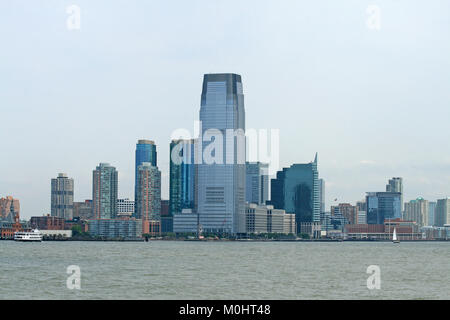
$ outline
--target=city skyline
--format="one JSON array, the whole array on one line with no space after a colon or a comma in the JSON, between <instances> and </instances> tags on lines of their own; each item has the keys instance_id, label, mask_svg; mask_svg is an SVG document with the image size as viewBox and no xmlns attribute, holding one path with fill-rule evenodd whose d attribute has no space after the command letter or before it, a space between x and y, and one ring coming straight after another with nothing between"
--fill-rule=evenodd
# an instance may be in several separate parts
<instances>
[{"instance_id":1,"label":"city skyline","mask_svg":"<svg viewBox=\"0 0 450 320\"><path fill-rule=\"evenodd\" d=\"M430 201L450 196L450 178L441 173L450 170L450 151L444 148L447 138L449 63L450 45L442 39L450 25L445 15L447 3L394 2L379 1L383 19L380 31L369 30L366 25L368 1L355 6L327 1L320 5L302 4L293 1L280 4L266 2L241 4L242 10L233 10L231 5L218 5L221 14L212 6L197 2L190 4L179 3L181 9L173 13L167 4L142 4L125 8L113 3L80 1L82 26L80 31L67 31L65 3L49 7L23 1L0 5L2 21L16 29L13 35L6 28L0 31L9 50L0 53L0 57L5 62L0 83L4 89L0 95L2 110L2 148L9 156L0 158L0 197L11 195L21 200L22 218L50 213L49 182L58 172L66 172L75 182L75 202L91 198L91 169L101 162L110 162L119 172L119 198L133 198L135 168L133 156L136 139L152 139L159 147L159 167L162 173L162 197L168 200L169 150L170 133L177 128L191 129L197 117L202 74L223 71L241 74L245 83L247 128L280 128L280 170L294 163L306 163L314 152L320 153L320 172L326 183L326 209L335 201L353 203L362 199L367 191L383 191L387 177L403 177L405 202L421 197ZM171 12L167 22L156 13ZM172 18L180 21L178 27L170 23ZM200 19L211 25L206 31ZM29 166L29 154L33 154L33 166Z\"/></svg>"}]
</instances>

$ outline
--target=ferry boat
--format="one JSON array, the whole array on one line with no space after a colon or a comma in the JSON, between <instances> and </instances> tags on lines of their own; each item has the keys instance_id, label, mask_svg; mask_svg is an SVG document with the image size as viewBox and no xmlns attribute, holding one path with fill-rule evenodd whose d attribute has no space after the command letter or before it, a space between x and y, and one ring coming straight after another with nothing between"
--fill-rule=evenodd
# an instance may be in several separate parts
<instances>
[{"instance_id":1,"label":"ferry boat","mask_svg":"<svg viewBox=\"0 0 450 320\"><path fill-rule=\"evenodd\" d=\"M42 240L42 236L41 232L37 229L35 229L30 232L15 232L14 236L14 240L16 241L33 242L41 242Z\"/></svg>"}]
</instances>

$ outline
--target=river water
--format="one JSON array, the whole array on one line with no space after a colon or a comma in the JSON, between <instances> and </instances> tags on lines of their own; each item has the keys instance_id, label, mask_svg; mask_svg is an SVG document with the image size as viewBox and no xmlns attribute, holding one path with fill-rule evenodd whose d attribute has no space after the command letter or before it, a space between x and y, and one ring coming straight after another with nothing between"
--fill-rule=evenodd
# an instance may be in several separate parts
<instances>
[{"instance_id":1,"label":"river water","mask_svg":"<svg viewBox=\"0 0 450 320\"><path fill-rule=\"evenodd\" d=\"M386 242L223 242L165 241L141 242L60 242L20 243L10 241L0 241L0 299L450 299L450 242L404 242L397 244ZM80 268L80 289L69 289L67 285L67 269L71 264ZM367 280L371 275L367 273L367 268L372 265L378 266L380 271L380 289L368 289Z\"/></svg>"}]
</instances>

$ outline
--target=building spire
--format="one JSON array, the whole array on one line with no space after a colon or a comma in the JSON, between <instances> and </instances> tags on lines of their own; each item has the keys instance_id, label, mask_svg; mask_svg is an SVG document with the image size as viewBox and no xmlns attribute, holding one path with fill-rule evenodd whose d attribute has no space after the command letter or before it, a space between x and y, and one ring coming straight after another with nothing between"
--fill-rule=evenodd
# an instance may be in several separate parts
<instances>
[{"instance_id":1,"label":"building spire","mask_svg":"<svg viewBox=\"0 0 450 320\"><path fill-rule=\"evenodd\" d=\"M316 152L314 162L316 165L318 161L318 153Z\"/></svg>"}]
</instances>

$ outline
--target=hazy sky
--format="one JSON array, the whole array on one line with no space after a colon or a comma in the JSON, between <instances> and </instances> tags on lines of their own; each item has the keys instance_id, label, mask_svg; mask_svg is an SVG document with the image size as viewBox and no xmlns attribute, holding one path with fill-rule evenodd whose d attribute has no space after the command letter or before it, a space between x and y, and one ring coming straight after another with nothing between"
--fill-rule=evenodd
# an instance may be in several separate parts
<instances>
[{"instance_id":1,"label":"hazy sky","mask_svg":"<svg viewBox=\"0 0 450 320\"><path fill-rule=\"evenodd\" d=\"M326 181L327 208L336 197L339 202L354 202L363 198L366 191L383 191L388 178L399 176L404 178L405 201L421 196L430 200L450 196L450 1L407 0L251 1L199 1L33 0L2 0L0 4L0 196L11 195L20 199L23 219L50 211L50 179L63 171L75 179L75 201L91 198L92 171L99 162L109 162L119 170L119 196L132 198L134 181L134 152L137 139L145 138L155 140L158 148L158 165L162 173L164 198L168 197L169 136L177 128L193 129L193 121L199 118L201 86L204 73L231 72L243 75L247 128L280 128L280 166L312 161L315 152L319 152L319 173ZM68 30L66 23L69 16L65 11L72 3L81 9L80 30ZM368 28L368 5L376 5L380 10L380 30Z\"/></svg>"}]
</instances>

